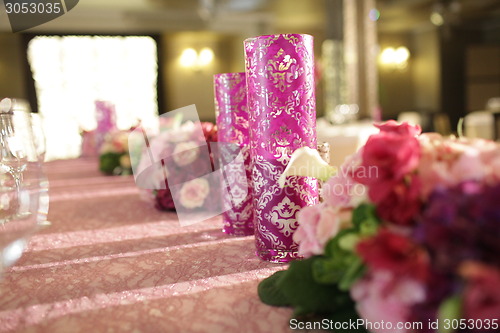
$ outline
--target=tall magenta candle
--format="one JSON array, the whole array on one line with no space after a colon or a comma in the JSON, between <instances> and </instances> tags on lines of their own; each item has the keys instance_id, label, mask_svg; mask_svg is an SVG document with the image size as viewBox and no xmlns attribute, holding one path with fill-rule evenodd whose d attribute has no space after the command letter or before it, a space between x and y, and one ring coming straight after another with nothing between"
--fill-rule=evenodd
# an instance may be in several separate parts
<instances>
[{"instance_id":1,"label":"tall magenta candle","mask_svg":"<svg viewBox=\"0 0 500 333\"><path fill-rule=\"evenodd\" d=\"M297 149L305 146L317 149L315 125L316 121L313 36L298 34L283 34L254 37L244 41L248 106L250 115L250 149L252 169L253 198L255 219L257 256L265 260L275 262L288 262L298 257L296 244L293 240L293 235L298 226L297 213L304 206L316 204L318 200L318 185L316 179L305 177L288 177L286 187L281 189L277 183L288 162L292 153Z\"/></svg>"},{"instance_id":2,"label":"tall magenta candle","mask_svg":"<svg viewBox=\"0 0 500 333\"><path fill-rule=\"evenodd\" d=\"M249 131L248 124L249 116L247 106L247 95L245 73L224 73L214 75L214 88L216 119L218 130L221 163L225 169L224 174L227 186L227 191L223 191L222 198L225 207L230 208L223 213L223 232L232 235L254 235L253 213L251 189L251 172L249 146ZM240 161L244 163L245 174L243 178L238 176L239 172L233 172L232 167L241 167L241 165L231 164L240 153ZM225 146L224 143L231 143Z\"/></svg>"}]
</instances>

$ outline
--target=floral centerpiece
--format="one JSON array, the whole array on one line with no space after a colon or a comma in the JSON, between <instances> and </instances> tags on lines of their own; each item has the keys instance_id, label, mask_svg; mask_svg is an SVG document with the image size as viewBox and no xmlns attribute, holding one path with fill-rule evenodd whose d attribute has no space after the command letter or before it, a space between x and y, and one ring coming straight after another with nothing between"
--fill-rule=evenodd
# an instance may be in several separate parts
<instances>
[{"instance_id":1,"label":"floral centerpiece","mask_svg":"<svg viewBox=\"0 0 500 333\"><path fill-rule=\"evenodd\" d=\"M115 130L110 132L105 135L103 143L100 149L99 162L99 168L103 173L111 175L130 175L132 172L131 159L130 161L128 139L129 135L133 129L129 130Z\"/></svg>"},{"instance_id":2,"label":"floral centerpiece","mask_svg":"<svg viewBox=\"0 0 500 333\"><path fill-rule=\"evenodd\" d=\"M391 121L377 126L381 132L371 136L363 147L346 161L335 174L329 167L319 165L314 172L326 180L322 191L323 202L318 205L304 208L299 213L300 226L293 237L305 259L291 263L287 270L278 272L261 282L258 293L266 304L294 307L296 317L306 322L312 318L322 318L321 327L347 332L363 331L380 332L498 332L500 321L500 145L491 141L450 137L446 138L434 133L422 134L420 128ZM298 170L301 162L310 152L298 151L292 160L297 161L291 169Z\"/></svg>"},{"instance_id":3,"label":"floral centerpiece","mask_svg":"<svg viewBox=\"0 0 500 333\"><path fill-rule=\"evenodd\" d=\"M213 200L219 200L219 195L215 193L216 189L210 187L210 183L200 176L214 171L214 159L209 142L217 142L217 127L211 122L184 122L181 126L176 121L163 129L160 134L149 142L149 151L147 155L162 157L162 167L151 173L145 172L144 176L149 178L153 183L148 186L153 189L149 191L147 197L153 200L157 209L166 211L179 209L180 204L185 211L201 210L213 204ZM177 192L171 191L172 186L180 187ZM149 158L143 158L138 168L142 170L141 164Z\"/></svg>"}]
</instances>

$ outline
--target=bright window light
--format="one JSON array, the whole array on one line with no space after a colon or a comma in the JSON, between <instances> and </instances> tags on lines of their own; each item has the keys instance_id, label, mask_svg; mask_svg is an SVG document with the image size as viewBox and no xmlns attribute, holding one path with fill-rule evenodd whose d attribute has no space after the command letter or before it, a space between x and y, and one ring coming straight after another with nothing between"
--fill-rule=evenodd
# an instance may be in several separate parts
<instances>
[{"instance_id":1,"label":"bright window light","mask_svg":"<svg viewBox=\"0 0 500 333\"><path fill-rule=\"evenodd\" d=\"M38 100L39 112L43 117L46 137L46 160L79 157L81 150L81 130L92 130L96 128L95 101L100 99L115 104L117 127L121 129L127 129L140 123L146 128L156 128L158 123L157 80L158 71L156 42L150 37L74 36L39 36L32 39L28 47L28 57L35 82Z\"/></svg>"}]
</instances>

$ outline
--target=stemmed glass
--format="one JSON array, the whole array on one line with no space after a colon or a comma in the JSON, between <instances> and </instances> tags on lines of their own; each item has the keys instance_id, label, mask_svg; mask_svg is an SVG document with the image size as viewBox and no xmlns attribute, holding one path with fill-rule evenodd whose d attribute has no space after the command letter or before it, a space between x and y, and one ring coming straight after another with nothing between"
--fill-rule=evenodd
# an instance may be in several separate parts
<instances>
[{"instance_id":1,"label":"stemmed glass","mask_svg":"<svg viewBox=\"0 0 500 333\"><path fill-rule=\"evenodd\" d=\"M37 113L32 113L29 105L26 101L20 100L13 100L13 104L12 108L16 121L23 126L27 126L31 127L36 154L39 162L42 166L45 159L46 147L45 133L43 127L43 118ZM39 205L37 219L38 226L45 227L52 225L47 219L49 207L49 182L44 172L41 172L41 181L40 179L41 190L39 198Z\"/></svg>"},{"instance_id":2,"label":"stemmed glass","mask_svg":"<svg viewBox=\"0 0 500 333\"><path fill-rule=\"evenodd\" d=\"M41 166L36 150L31 124L28 117L18 112L14 112L14 102L7 98L0 101L0 260L0 271L5 267L12 265L21 255L26 245L28 237L37 230L38 212L43 174Z\"/></svg>"},{"instance_id":3,"label":"stemmed glass","mask_svg":"<svg viewBox=\"0 0 500 333\"><path fill-rule=\"evenodd\" d=\"M45 133L43 127L43 118L37 113L30 113L30 117L32 129L34 137L36 151L38 159L42 165L45 160L46 146L46 142ZM48 179L43 171L41 177L41 190L39 203L38 216L38 225L42 227L50 226L51 222L47 220L47 217L49 209L49 183Z\"/></svg>"},{"instance_id":4,"label":"stemmed glass","mask_svg":"<svg viewBox=\"0 0 500 333\"><path fill-rule=\"evenodd\" d=\"M37 113L32 113L29 105L27 101L20 99L11 99L12 104L11 109L13 113L15 122L18 127L26 128L27 127L31 128L36 154L39 162L42 166L45 159L46 145L45 134L43 128L43 118ZM38 226L42 228L52 225L47 219L49 207L49 181L42 169L40 182L41 190L39 197L39 205L37 219Z\"/></svg>"}]
</instances>

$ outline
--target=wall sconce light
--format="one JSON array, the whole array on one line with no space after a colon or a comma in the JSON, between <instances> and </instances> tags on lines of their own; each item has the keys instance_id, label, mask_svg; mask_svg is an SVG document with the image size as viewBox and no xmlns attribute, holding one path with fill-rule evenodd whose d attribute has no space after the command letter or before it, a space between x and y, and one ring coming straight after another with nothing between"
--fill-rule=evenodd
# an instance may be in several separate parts
<instances>
[{"instance_id":1,"label":"wall sconce light","mask_svg":"<svg viewBox=\"0 0 500 333\"><path fill-rule=\"evenodd\" d=\"M431 23L438 27L449 24L455 24L459 23L460 19L460 15L462 10L462 6L459 0L453 0L451 1L438 1L432 6L432 10L430 15L430 19Z\"/></svg>"},{"instance_id":2,"label":"wall sconce light","mask_svg":"<svg viewBox=\"0 0 500 333\"><path fill-rule=\"evenodd\" d=\"M402 46L397 48L390 47L386 48L381 52L379 60L380 64L387 67L395 69L404 69L407 67L410 54L409 50L406 47Z\"/></svg>"},{"instance_id":3,"label":"wall sconce light","mask_svg":"<svg viewBox=\"0 0 500 333\"><path fill-rule=\"evenodd\" d=\"M199 53L193 48L188 48L184 49L181 55L179 60L182 67L189 68L196 70L200 70L204 67L208 66L212 62L214 58L214 54L211 48L206 47L201 49Z\"/></svg>"}]
</instances>

